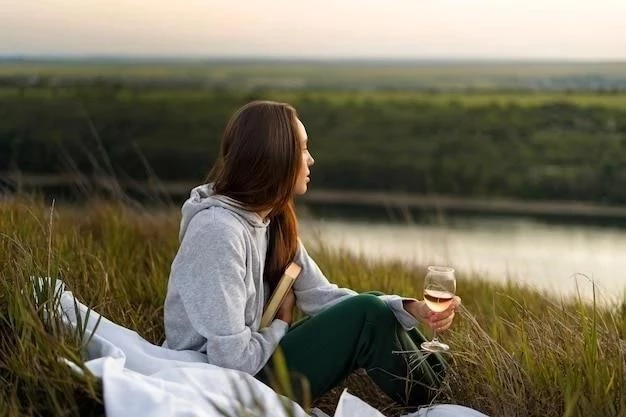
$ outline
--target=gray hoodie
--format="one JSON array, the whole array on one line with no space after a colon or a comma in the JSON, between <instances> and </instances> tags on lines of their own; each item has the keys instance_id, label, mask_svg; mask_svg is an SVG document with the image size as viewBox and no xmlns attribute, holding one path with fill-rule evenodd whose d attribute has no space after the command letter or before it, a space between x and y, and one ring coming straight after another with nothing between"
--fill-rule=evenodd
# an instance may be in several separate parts
<instances>
[{"instance_id":1,"label":"gray hoodie","mask_svg":"<svg viewBox=\"0 0 626 417\"><path fill-rule=\"evenodd\" d=\"M194 350L206 353L209 363L246 372L255 375L262 369L289 328L286 322L276 318L268 328L259 329L263 308L269 296L267 284L262 280L268 239L269 221L263 221L258 214L243 209L236 201L224 196L214 194L211 183L194 188L189 198L183 205L180 232L180 247L172 264L164 310L165 339L164 346L175 350ZM330 283L299 241L295 261L303 268L294 285L297 307L307 315L313 316L325 309L357 293L351 290ZM394 312L400 323L407 329L415 327L416 319L404 310L401 296L381 296Z\"/></svg>"}]
</instances>

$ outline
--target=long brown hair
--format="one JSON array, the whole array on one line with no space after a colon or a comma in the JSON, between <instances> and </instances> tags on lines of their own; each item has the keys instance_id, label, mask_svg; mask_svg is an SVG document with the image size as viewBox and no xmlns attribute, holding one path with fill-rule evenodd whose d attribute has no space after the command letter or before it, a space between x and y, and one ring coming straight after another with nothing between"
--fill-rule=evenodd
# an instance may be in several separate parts
<instances>
[{"instance_id":1,"label":"long brown hair","mask_svg":"<svg viewBox=\"0 0 626 417\"><path fill-rule=\"evenodd\" d=\"M301 162L302 147L297 134L297 111L289 104L270 101L253 101L243 106L234 113L226 126L217 160L206 180L213 183L215 193L227 196L240 202L246 210L256 212L269 211L269 238L263 278L273 290L288 264L294 258L297 248L297 220L294 207L293 196Z\"/></svg>"}]
</instances>

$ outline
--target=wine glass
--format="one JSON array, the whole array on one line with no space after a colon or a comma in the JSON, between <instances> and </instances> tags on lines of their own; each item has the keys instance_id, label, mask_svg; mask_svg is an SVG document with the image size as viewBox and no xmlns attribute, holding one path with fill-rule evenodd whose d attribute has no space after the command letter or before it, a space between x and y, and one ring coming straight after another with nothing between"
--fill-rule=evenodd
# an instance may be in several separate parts
<instances>
[{"instance_id":1,"label":"wine glass","mask_svg":"<svg viewBox=\"0 0 626 417\"><path fill-rule=\"evenodd\" d=\"M424 282L424 301L430 310L437 313L445 311L453 301L456 289L456 282L453 268L438 266L429 266ZM424 342L420 345L422 349L429 352L444 352L449 350L449 346L438 341L436 330L434 331L432 340Z\"/></svg>"}]
</instances>

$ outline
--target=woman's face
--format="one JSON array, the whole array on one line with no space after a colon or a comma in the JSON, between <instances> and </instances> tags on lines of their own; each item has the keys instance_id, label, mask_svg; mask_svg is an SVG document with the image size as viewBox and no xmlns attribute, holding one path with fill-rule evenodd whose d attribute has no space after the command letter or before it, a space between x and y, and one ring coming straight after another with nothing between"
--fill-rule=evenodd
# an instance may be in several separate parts
<instances>
[{"instance_id":1,"label":"woman's face","mask_svg":"<svg viewBox=\"0 0 626 417\"><path fill-rule=\"evenodd\" d=\"M294 191L295 195L301 195L305 194L308 188L308 184L310 181L310 167L315 163L307 147L308 137L304 126L301 121L297 118L297 131L296 133L301 143L302 152L299 172Z\"/></svg>"}]
</instances>

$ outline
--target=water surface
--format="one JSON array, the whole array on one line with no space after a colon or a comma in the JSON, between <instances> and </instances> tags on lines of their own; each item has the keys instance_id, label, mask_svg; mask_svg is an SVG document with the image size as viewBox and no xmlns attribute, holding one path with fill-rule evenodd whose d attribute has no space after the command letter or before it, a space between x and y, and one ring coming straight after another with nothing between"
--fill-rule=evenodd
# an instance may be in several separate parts
<instances>
[{"instance_id":1,"label":"water surface","mask_svg":"<svg viewBox=\"0 0 626 417\"><path fill-rule=\"evenodd\" d=\"M591 297L591 286L584 275L594 280L603 297L610 299L623 297L626 290L626 229L580 225L556 225L533 220L516 218L462 218L447 221L443 224L396 224L341 220L302 220L301 229L305 238L319 237L328 247L348 249L352 253L364 255L370 259L399 260L420 265L435 264L452 266L461 271L478 273L488 279L500 281L513 280L543 290L556 292L561 295L573 295L578 291L586 298Z\"/></svg>"}]
</instances>

